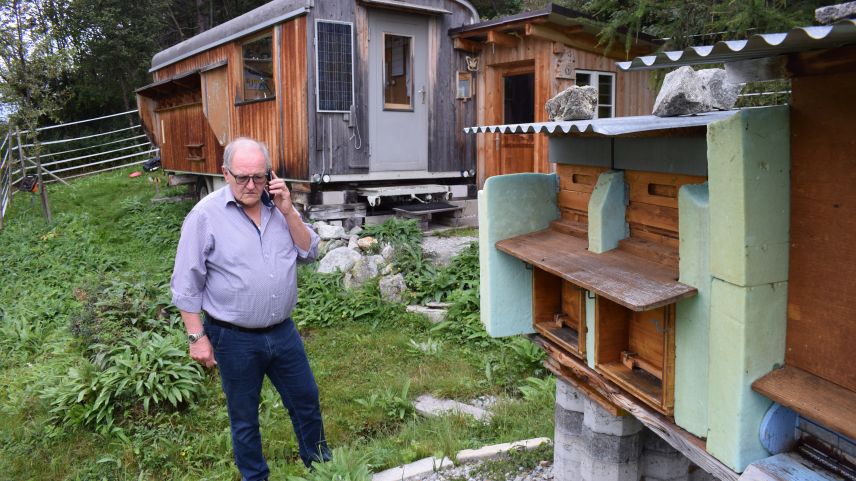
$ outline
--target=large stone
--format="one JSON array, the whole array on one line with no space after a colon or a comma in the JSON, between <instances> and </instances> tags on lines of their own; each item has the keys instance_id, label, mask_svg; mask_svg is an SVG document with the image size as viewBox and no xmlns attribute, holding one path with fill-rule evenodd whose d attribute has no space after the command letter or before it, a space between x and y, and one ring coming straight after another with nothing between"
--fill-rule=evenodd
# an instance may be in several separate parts
<instances>
[{"instance_id":1,"label":"large stone","mask_svg":"<svg viewBox=\"0 0 856 481\"><path fill-rule=\"evenodd\" d=\"M404 277L401 273L393 275L385 276L380 279L379 284L380 293L384 299L390 302L401 302L407 289Z\"/></svg>"},{"instance_id":2,"label":"large stone","mask_svg":"<svg viewBox=\"0 0 856 481\"><path fill-rule=\"evenodd\" d=\"M856 17L856 1L849 2L821 7L815 10L815 17L818 22L822 24L830 24L843 19Z\"/></svg>"},{"instance_id":3,"label":"large stone","mask_svg":"<svg viewBox=\"0 0 856 481\"><path fill-rule=\"evenodd\" d=\"M344 279L344 286L348 289L359 289L368 281L378 276L381 268L385 263L381 255L375 255L360 258L356 261L351 270L346 273Z\"/></svg>"},{"instance_id":4,"label":"large stone","mask_svg":"<svg viewBox=\"0 0 856 481\"><path fill-rule=\"evenodd\" d=\"M491 413L483 409L468 404L453 400L436 398L430 395L422 395L417 398L414 404L416 411L424 416L438 416L452 413L456 413L469 415L480 421L486 421L490 419Z\"/></svg>"},{"instance_id":5,"label":"large stone","mask_svg":"<svg viewBox=\"0 0 856 481\"><path fill-rule=\"evenodd\" d=\"M728 110L734 106L741 87L728 81L725 69L709 69L697 71L688 66L684 66L666 75L663 84L654 104L653 115L664 117L693 114L718 110Z\"/></svg>"},{"instance_id":6,"label":"large stone","mask_svg":"<svg viewBox=\"0 0 856 481\"><path fill-rule=\"evenodd\" d=\"M563 91L547 101L545 106L549 119L553 121L580 120L592 119L597 107L598 95L597 88L590 86L586 86L582 87L575 85Z\"/></svg>"},{"instance_id":7,"label":"large stone","mask_svg":"<svg viewBox=\"0 0 856 481\"><path fill-rule=\"evenodd\" d=\"M318 223L316 226L316 230L320 238L324 240L339 239L343 238L345 239L349 238L343 227L339 226L335 226L326 224Z\"/></svg>"},{"instance_id":8,"label":"large stone","mask_svg":"<svg viewBox=\"0 0 856 481\"><path fill-rule=\"evenodd\" d=\"M338 247L328 252L318 264L317 272L322 273L330 273L338 271L344 272L348 272L361 257L359 253L352 249L345 247Z\"/></svg>"},{"instance_id":9,"label":"large stone","mask_svg":"<svg viewBox=\"0 0 856 481\"><path fill-rule=\"evenodd\" d=\"M361 238L357 239L357 244L362 251L368 251L374 247L378 242L376 238L369 236Z\"/></svg>"},{"instance_id":10,"label":"large stone","mask_svg":"<svg viewBox=\"0 0 856 481\"><path fill-rule=\"evenodd\" d=\"M409 312L425 315L431 323L438 324L444 321L446 316L447 310L418 305L410 305L405 309Z\"/></svg>"},{"instance_id":11,"label":"large stone","mask_svg":"<svg viewBox=\"0 0 856 481\"><path fill-rule=\"evenodd\" d=\"M459 254L477 239L473 237L438 237L430 236L424 238L422 242L423 256L437 265L442 266L446 266L451 263L452 259Z\"/></svg>"}]
</instances>

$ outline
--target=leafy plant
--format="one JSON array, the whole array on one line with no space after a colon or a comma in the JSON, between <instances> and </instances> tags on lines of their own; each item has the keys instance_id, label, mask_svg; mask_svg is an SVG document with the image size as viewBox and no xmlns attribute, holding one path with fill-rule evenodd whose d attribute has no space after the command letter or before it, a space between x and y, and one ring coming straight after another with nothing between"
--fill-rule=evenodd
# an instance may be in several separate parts
<instances>
[{"instance_id":1,"label":"leafy plant","mask_svg":"<svg viewBox=\"0 0 856 481\"><path fill-rule=\"evenodd\" d=\"M399 393L389 388L379 394L374 392L369 398L364 398L356 399L357 403L371 410L379 410L387 417L398 421L402 421L415 414L415 409L409 398L410 379L407 379Z\"/></svg>"},{"instance_id":2,"label":"leafy plant","mask_svg":"<svg viewBox=\"0 0 856 481\"><path fill-rule=\"evenodd\" d=\"M554 398L556 390L556 380L554 376L549 376L545 378L527 377L524 381L518 388L524 400L535 402L552 402Z\"/></svg>"},{"instance_id":3,"label":"leafy plant","mask_svg":"<svg viewBox=\"0 0 856 481\"><path fill-rule=\"evenodd\" d=\"M387 243L391 244L396 247L403 245L410 245L419 243L423 237L417 221L413 219L405 220L392 218L380 224L365 227L363 231L363 236L371 236L376 238L380 244Z\"/></svg>"},{"instance_id":4,"label":"leafy plant","mask_svg":"<svg viewBox=\"0 0 856 481\"><path fill-rule=\"evenodd\" d=\"M151 407L168 405L174 408L196 396L200 390L202 375L199 365L188 363L184 350L177 347L183 343L176 337L164 337L154 332L141 332L116 346L98 345L93 349L99 353L92 362L84 362L81 366L70 368L67 375L45 387L41 395L51 406L49 412L52 419L69 426L87 426L101 432L110 432L119 413L134 415L134 410L138 410L136 414L148 413Z\"/></svg>"},{"instance_id":5,"label":"leafy plant","mask_svg":"<svg viewBox=\"0 0 856 481\"><path fill-rule=\"evenodd\" d=\"M303 477L299 476L289 476L288 481L371 481L372 475L369 466L372 457L368 454L360 454L355 449L347 447L333 449L331 461L323 463L314 463L312 472Z\"/></svg>"},{"instance_id":6,"label":"leafy plant","mask_svg":"<svg viewBox=\"0 0 856 481\"><path fill-rule=\"evenodd\" d=\"M408 346L411 352L436 356L442 352L442 342L430 338L425 341L418 342L413 339L409 340Z\"/></svg>"}]
</instances>

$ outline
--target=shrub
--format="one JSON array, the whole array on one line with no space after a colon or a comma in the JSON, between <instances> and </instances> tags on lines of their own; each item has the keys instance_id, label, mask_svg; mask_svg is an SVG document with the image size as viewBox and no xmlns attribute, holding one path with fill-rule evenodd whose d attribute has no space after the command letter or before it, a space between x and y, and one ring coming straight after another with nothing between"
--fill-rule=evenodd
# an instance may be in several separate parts
<instances>
[{"instance_id":1,"label":"shrub","mask_svg":"<svg viewBox=\"0 0 856 481\"><path fill-rule=\"evenodd\" d=\"M413 219L407 220L403 220L395 218L391 218L383 223L366 227L363 231L363 236L373 236L381 243L389 243L396 247L407 244L411 245L420 243L422 238L422 234L417 221Z\"/></svg>"},{"instance_id":2,"label":"shrub","mask_svg":"<svg viewBox=\"0 0 856 481\"><path fill-rule=\"evenodd\" d=\"M41 394L50 406L49 412L51 419L68 426L87 426L101 432L111 432L120 413L132 416L141 412L148 413L153 406L161 407L168 406L175 408L196 396L202 388L202 373L199 365L188 363L186 353L177 347L184 344L177 336L165 337L151 331L139 333L116 346L96 345L93 350L99 352L93 361L71 368L65 376L45 387Z\"/></svg>"}]
</instances>

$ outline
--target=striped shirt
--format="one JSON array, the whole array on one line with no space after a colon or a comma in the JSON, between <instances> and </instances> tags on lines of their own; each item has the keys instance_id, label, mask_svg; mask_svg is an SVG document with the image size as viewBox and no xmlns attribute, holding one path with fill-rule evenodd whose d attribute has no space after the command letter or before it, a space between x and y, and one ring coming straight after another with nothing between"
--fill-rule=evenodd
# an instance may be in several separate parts
<instances>
[{"instance_id":1,"label":"striped shirt","mask_svg":"<svg viewBox=\"0 0 856 481\"><path fill-rule=\"evenodd\" d=\"M285 218L277 208L261 205L261 224L258 228L236 201L228 185L213 192L198 203L184 219L171 282L172 302L182 311L197 313L203 310L214 318L248 328L263 328L280 322L290 316L297 300L297 262L310 262L316 259L319 237L308 225L311 236L310 250L305 251L294 244Z\"/></svg>"}]
</instances>

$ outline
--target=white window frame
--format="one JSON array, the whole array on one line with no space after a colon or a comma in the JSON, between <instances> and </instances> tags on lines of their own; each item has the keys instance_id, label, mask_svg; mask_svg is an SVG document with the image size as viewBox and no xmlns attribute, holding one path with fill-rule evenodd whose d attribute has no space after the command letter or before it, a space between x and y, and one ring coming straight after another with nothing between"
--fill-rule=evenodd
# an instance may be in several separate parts
<instances>
[{"instance_id":1,"label":"white window frame","mask_svg":"<svg viewBox=\"0 0 856 481\"><path fill-rule=\"evenodd\" d=\"M590 70L576 69L574 76L574 81L576 84L576 74L590 74L590 85L594 87L598 90L598 102L600 98L600 94L599 77L604 76L612 77L611 88L611 97L612 103L611 105L598 103L595 112L594 118L599 118L599 109L602 107L610 107L611 117L616 117L615 107L616 103L616 88L617 78L615 72L610 72Z\"/></svg>"},{"instance_id":2,"label":"white window frame","mask_svg":"<svg viewBox=\"0 0 856 481\"><path fill-rule=\"evenodd\" d=\"M354 47L354 42L355 38L354 31L354 22L321 19L315 19L314 39L315 61L315 82L316 112L323 113L349 113L351 110L321 110L320 105L319 72L318 43L318 23L325 23L345 24L350 26L351 38L351 70L352 106L355 102L355 77L354 70L355 66Z\"/></svg>"}]
</instances>

